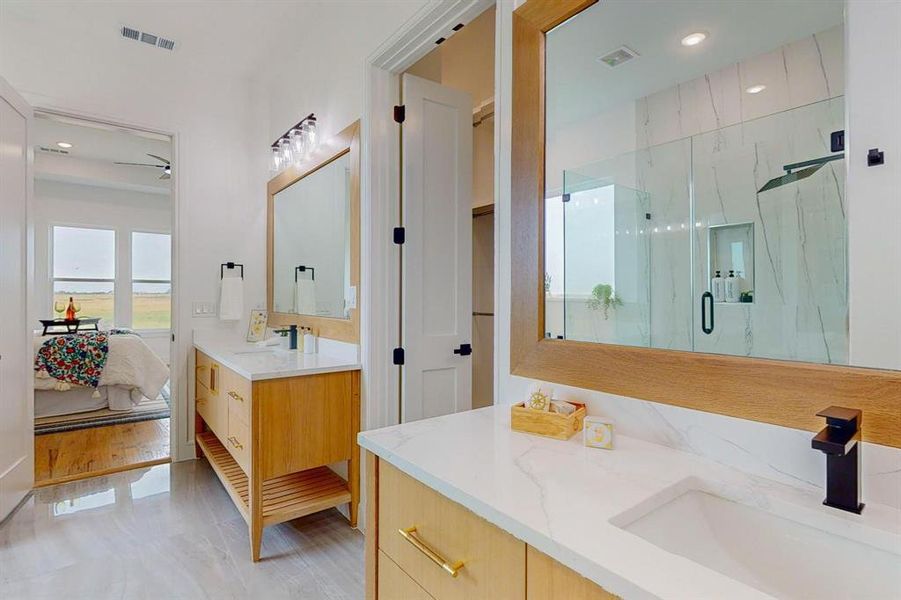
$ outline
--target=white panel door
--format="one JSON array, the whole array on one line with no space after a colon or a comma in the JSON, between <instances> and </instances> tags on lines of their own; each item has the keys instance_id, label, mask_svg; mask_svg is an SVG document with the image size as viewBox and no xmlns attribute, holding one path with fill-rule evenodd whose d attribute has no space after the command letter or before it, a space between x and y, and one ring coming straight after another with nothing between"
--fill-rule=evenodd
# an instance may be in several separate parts
<instances>
[{"instance_id":1,"label":"white panel door","mask_svg":"<svg viewBox=\"0 0 901 600\"><path fill-rule=\"evenodd\" d=\"M29 134L32 118L32 110L4 80L0 77L0 316L0 435L0 521L7 516L33 487L34 455L33 432L33 353L28 315L29 257L29 204L31 185Z\"/></svg>"},{"instance_id":2,"label":"white panel door","mask_svg":"<svg viewBox=\"0 0 901 600\"><path fill-rule=\"evenodd\" d=\"M402 368L402 421L406 422L471 409L472 361L467 349L471 341L472 285L472 237L471 224L472 168L472 101L470 95L414 76L404 75L402 93L406 112L402 130L402 211L406 237L402 250L402 343L405 353L405 364Z\"/></svg>"}]
</instances>

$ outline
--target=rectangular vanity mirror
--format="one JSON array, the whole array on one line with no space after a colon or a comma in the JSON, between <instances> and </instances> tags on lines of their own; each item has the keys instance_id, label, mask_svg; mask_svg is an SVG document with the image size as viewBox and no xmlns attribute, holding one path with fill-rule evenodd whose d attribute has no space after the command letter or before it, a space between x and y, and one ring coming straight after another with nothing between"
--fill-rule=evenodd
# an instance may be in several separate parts
<instances>
[{"instance_id":1,"label":"rectangular vanity mirror","mask_svg":"<svg viewBox=\"0 0 901 600\"><path fill-rule=\"evenodd\" d=\"M313 327L325 336L348 341L358 341L359 229L359 127L356 122L333 139L321 145L305 163L289 168L269 182L269 209L268 272L270 322L279 325L294 324Z\"/></svg>"},{"instance_id":2,"label":"rectangular vanity mirror","mask_svg":"<svg viewBox=\"0 0 901 600\"><path fill-rule=\"evenodd\" d=\"M513 13L513 77L511 147L511 215L512 237L510 363L514 375L809 430L819 428L816 412L831 404L861 408L868 416L863 438L901 447L897 402L901 395L901 355L897 346L901 328L891 299L879 297L866 274L878 277L879 267L863 262L874 255L895 265L901 258L892 239L862 232L875 211L898 218L892 194L845 193L873 188L879 174L868 167L865 147L846 159L845 138L853 145L855 122L874 132L874 118L859 108L874 103L881 93L872 84L852 86L853 73L875 68L848 50L866 34L845 26L852 7L841 0L791 0L775 3L744 0L714 1L526 0ZM875 314L885 315L882 327L874 325ZM898 83L894 73L884 86Z\"/></svg>"}]
</instances>

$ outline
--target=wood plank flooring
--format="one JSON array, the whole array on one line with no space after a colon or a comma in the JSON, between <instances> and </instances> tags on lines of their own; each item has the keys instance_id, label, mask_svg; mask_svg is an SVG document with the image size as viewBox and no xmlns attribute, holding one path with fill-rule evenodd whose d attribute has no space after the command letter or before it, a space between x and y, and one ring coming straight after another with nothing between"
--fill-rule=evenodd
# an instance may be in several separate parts
<instances>
[{"instance_id":1,"label":"wood plank flooring","mask_svg":"<svg viewBox=\"0 0 901 600\"><path fill-rule=\"evenodd\" d=\"M142 467L169 462L170 418L156 420L122 424L35 436L35 488Z\"/></svg>"}]
</instances>

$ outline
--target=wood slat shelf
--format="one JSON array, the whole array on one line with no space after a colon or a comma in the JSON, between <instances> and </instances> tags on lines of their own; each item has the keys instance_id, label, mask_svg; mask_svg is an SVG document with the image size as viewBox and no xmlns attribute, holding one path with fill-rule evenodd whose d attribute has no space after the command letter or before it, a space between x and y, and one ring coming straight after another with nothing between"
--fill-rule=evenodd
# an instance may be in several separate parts
<instances>
[{"instance_id":1,"label":"wood slat shelf","mask_svg":"<svg viewBox=\"0 0 901 600\"><path fill-rule=\"evenodd\" d=\"M274 478L263 482L263 526L272 525L351 502L351 493L347 482L327 467L323 466ZM196 441L246 521L249 522L248 477L213 432L201 432L196 435Z\"/></svg>"}]
</instances>

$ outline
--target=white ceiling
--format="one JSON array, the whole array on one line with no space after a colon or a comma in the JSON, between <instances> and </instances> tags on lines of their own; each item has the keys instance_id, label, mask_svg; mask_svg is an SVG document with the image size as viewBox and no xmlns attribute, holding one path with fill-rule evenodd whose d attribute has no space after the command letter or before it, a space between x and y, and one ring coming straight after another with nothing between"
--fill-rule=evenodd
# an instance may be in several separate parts
<instances>
[{"instance_id":1,"label":"white ceiling","mask_svg":"<svg viewBox=\"0 0 901 600\"><path fill-rule=\"evenodd\" d=\"M786 43L831 28L843 21L844 0L603 0L550 32L547 43L548 127L574 121L717 70L742 59L765 53ZM613 69L596 59L624 45L641 55ZM683 47L680 42L685 35L698 31L707 32L708 38L696 47Z\"/></svg>"},{"instance_id":2,"label":"white ceiling","mask_svg":"<svg viewBox=\"0 0 901 600\"><path fill-rule=\"evenodd\" d=\"M71 57L116 65L126 62L151 79L165 71L200 72L242 77L249 76L266 63L266 57L297 43L303 36L305 20L329 2L262 0L200 0L182 1L160 0L119 0L115 2L92 0L3 0L0 4L0 35L26 38L34 51L69 61ZM176 41L175 50L169 51L124 38L119 33L124 25ZM158 80L162 83L170 78L164 77Z\"/></svg>"},{"instance_id":3,"label":"white ceiling","mask_svg":"<svg viewBox=\"0 0 901 600\"><path fill-rule=\"evenodd\" d=\"M155 164L163 164L147 154L153 154L171 160L171 143L167 137L38 113L34 126L35 170L36 178L41 179L167 194L169 189L170 180L159 180L163 169L114 164L116 161ZM41 147L61 150L57 142L68 142L73 146L65 150L67 154L48 153Z\"/></svg>"},{"instance_id":4,"label":"white ceiling","mask_svg":"<svg viewBox=\"0 0 901 600\"><path fill-rule=\"evenodd\" d=\"M158 164L158 161L148 156L148 152L171 160L171 145L169 140L162 136L102 125L57 118L39 114L35 120L34 133L35 147L43 146L58 149L57 142L63 141L73 144L72 148L67 149L69 156L85 159L113 162L137 162Z\"/></svg>"}]
</instances>

